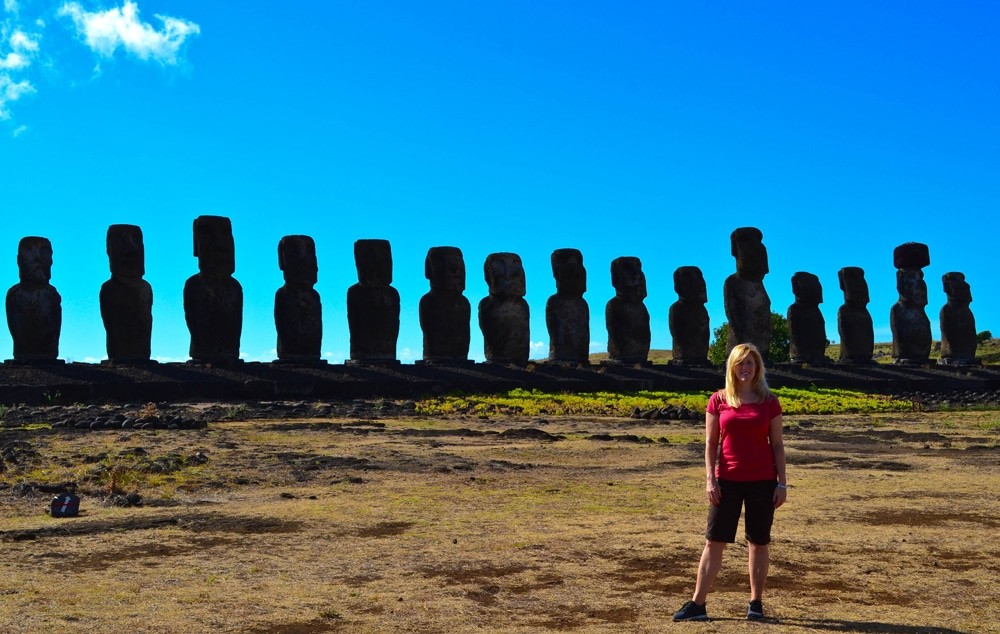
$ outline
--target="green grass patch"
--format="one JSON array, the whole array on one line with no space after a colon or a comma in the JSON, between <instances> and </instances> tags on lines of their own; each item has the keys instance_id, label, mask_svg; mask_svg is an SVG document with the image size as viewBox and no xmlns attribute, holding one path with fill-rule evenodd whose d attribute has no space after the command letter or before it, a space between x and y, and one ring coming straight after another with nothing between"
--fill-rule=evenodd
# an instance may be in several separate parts
<instances>
[{"instance_id":1,"label":"green grass patch","mask_svg":"<svg viewBox=\"0 0 1000 634\"><path fill-rule=\"evenodd\" d=\"M628 416L637 408L644 410L668 406L685 407L700 412L705 410L710 393L701 391L642 391L632 392L550 393L537 390L515 389L505 393L492 395L469 395L463 394L425 399L417 402L417 412L432 416L468 414L488 417L498 415L548 416L572 415L595 415ZM783 410L788 414L828 414L902 412L913 410L913 404L909 401L844 389L824 388L778 388L773 391L781 399Z\"/></svg>"}]
</instances>

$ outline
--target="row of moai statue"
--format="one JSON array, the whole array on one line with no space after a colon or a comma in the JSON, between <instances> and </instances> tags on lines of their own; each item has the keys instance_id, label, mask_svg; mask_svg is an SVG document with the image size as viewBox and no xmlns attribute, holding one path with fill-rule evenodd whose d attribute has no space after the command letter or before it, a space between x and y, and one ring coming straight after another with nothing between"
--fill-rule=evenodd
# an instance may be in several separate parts
<instances>
[{"instance_id":1,"label":"row of moai statue","mask_svg":"<svg viewBox=\"0 0 1000 634\"><path fill-rule=\"evenodd\" d=\"M220 365L239 363L244 291L235 277L235 246L229 218L202 215L194 221L194 251L200 271L185 282L183 295L192 364ZM108 363L150 364L153 293L145 275L142 229L132 225L112 225L106 234L111 277L100 289L100 308L107 335ZM399 330L400 298L392 284L392 256L388 240L358 240L353 247L359 282L347 290L347 307L350 337L350 363L394 364ZM57 363L62 299L50 282L53 250L47 238L29 237L20 240L18 255L20 282L7 291L6 312L14 347L14 363ZM277 363L321 364L322 326L321 298L315 288L318 271L315 243L308 235L283 236L278 245L278 262L286 283L275 294L274 315L277 334ZM423 364L469 364L471 305L464 296L466 273L461 249L443 246L429 249L424 268L431 290L420 299L419 314L423 337ZM490 293L478 305L486 362L521 365L529 362L529 318L524 271L520 257L513 253L492 253L485 259L484 272ZM725 280L724 299L729 325L728 349L743 341L768 351L771 334L771 303L762 282L769 269L762 234L757 228L738 228L730 236L737 271ZM546 301L546 322L550 339L549 362L564 364L589 364L590 314L586 299L587 275L579 249L557 249L550 258L557 292ZM647 283L638 257L619 257L610 264L615 296L605 305L609 363L646 364L650 347L650 316L644 304ZM926 315L927 291L921 269L930 263L927 245L906 242L894 251L899 299L890 312L895 362L926 365L931 351L930 323ZM698 266L682 266L673 273L678 300L668 310L674 365L707 365L710 333L705 280ZM800 271L791 278L795 301L788 309L791 360L803 363L824 363L827 342L819 277ZM838 273L845 300L838 312L842 364L873 363L874 337L867 286L862 268L845 267ZM961 273L946 273L942 279L948 299L940 314L942 338L941 364L974 364L977 341L969 287Z\"/></svg>"}]
</instances>

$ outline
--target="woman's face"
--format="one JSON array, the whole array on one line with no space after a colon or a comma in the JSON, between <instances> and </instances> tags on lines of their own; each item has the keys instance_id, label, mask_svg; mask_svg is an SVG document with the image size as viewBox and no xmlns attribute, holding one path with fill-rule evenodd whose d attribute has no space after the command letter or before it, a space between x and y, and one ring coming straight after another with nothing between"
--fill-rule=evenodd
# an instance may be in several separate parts
<instances>
[{"instance_id":1,"label":"woman's face","mask_svg":"<svg viewBox=\"0 0 1000 634\"><path fill-rule=\"evenodd\" d=\"M736 377L739 382L748 384L752 383L756 368L756 362L753 355L749 355L745 358L736 364L735 371Z\"/></svg>"}]
</instances>

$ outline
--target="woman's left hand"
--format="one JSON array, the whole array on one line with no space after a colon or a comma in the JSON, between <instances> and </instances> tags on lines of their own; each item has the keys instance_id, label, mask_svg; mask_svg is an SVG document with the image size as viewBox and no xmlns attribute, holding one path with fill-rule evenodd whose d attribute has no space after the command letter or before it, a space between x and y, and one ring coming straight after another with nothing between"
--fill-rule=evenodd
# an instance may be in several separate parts
<instances>
[{"instance_id":1,"label":"woman's left hand","mask_svg":"<svg viewBox=\"0 0 1000 634\"><path fill-rule=\"evenodd\" d=\"M775 509L776 509L783 505L787 498L787 488L783 487L776 486L774 490L773 497L773 504Z\"/></svg>"}]
</instances>

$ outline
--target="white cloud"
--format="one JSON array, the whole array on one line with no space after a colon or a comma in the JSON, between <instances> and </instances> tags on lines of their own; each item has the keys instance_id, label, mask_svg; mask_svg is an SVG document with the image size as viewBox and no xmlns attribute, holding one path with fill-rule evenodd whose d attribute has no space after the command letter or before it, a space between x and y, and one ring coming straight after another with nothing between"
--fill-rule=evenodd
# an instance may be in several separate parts
<instances>
[{"instance_id":1,"label":"white cloud","mask_svg":"<svg viewBox=\"0 0 1000 634\"><path fill-rule=\"evenodd\" d=\"M530 341L530 347L532 352L538 352L547 348L547 342L541 341Z\"/></svg>"},{"instance_id":2,"label":"white cloud","mask_svg":"<svg viewBox=\"0 0 1000 634\"><path fill-rule=\"evenodd\" d=\"M17 0L4 0L4 8L7 13L18 14L19 8Z\"/></svg>"},{"instance_id":3,"label":"white cloud","mask_svg":"<svg viewBox=\"0 0 1000 634\"><path fill-rule=\"evenodd\" d=\"M0 61L0 120L9 120L11 116L8 105L26 95L37 92L30 81L26 79L17 80L13 77L15 72L24 72L31 64L32 58L36 55L39 49L38 41L19 29L14 29L11 35L7 36L11 31L12 26L9 20L0 25ZM5 2L5 8L9 8Z\"/></svg>"},{"instance_id":4,"label":"white cloud","mask_svg":"<svg viewBox=\"0 0 1000 634\"><path fill-rule=\"evenodd\" d=\"M11 116L6 104L14 102L24 96L35 92L34 86L27 80L23 80L16 82L11 79L8 75L0 73L0 120L8 120Z\"/></svg>"},{"instance_id":5,"label":"white cloud","mask_svg":"<svg viewBox=\"0 0 1000 634\"><path fill-rule=\"evenodd\" d=\"M177 18L159 15L154 16L162 23L162 30L157 30L149 23L140 21L138 5L130 0L126 0L122 6L104 11L87 12L76 2L65 3L59 10L59 16L69 16L73 21L78 34L89 48L101 56L111 58L119 48L144 61L154 60L164 65L176 65L179 50L187 38L200 33L200 27L195 23Z\"/></svg>"},{"instance_id":6,"label":"white cloud","mask_svg":"<svg viewBox=\"0 0 1000 634\"><path fill-rule=\"evenodd\" d=\"M21 125L12 132L12 137L17 138L26 132L29 128L25 125Z\"/></svg>"}]
</instances>

